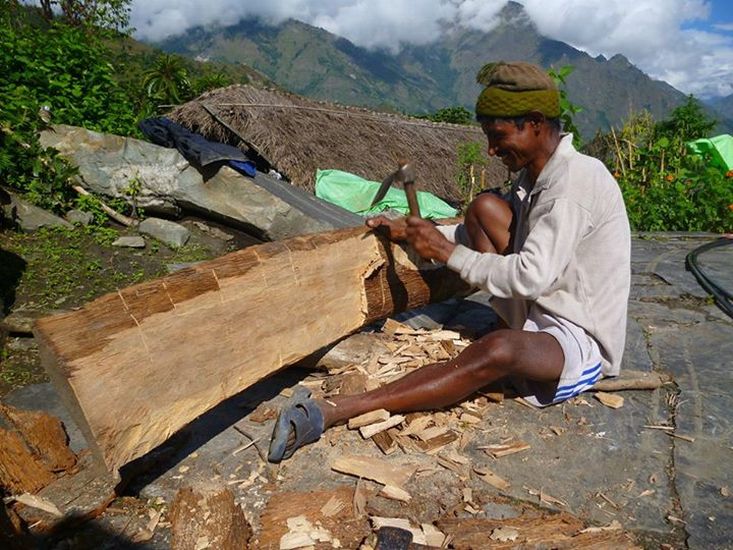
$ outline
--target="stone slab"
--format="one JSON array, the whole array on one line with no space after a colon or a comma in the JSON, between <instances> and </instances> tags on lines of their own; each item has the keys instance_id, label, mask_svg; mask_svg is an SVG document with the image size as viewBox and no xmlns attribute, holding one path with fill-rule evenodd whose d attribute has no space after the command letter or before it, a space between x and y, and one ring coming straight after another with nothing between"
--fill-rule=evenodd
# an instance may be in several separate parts
<instances>
[{"instance_id":1,"label":"stone slab","mask_svg":"<svg viewBox=\"0 0 733 550\"><path fill-rule=\"evenodd\" d=\"M680 330L675 327L661 329L652 335L652 344L659 354L661 365L674 375L680 392L674 403L676 433L695 440L674 439L675 486L679 497L690 548L726 548L733 540L733 497L729 494L733 484L733 383L731 375L733 364L733 323L716 322L700 324Z\"/></svg>"}]
</instances>

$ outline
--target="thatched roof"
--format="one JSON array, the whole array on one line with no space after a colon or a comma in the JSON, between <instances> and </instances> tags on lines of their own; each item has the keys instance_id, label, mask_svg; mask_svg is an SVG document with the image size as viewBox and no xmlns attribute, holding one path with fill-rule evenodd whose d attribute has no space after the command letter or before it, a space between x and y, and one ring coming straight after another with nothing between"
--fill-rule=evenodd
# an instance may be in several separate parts
<instances>
[{"instance_id":1,"label":"thatched roof","mask_svg":"<svg viewBox=\"0 0 733 550\"><path fill-rule=\"evenodd\" d=\"M371 180L379 181L396 169L399 157L413 161L417 172L417 187L458 203L461 196L456 184L457 146L464 142L479 142L485 152L485 139L479 127L439 123L352 107L313 101L296 95L270 89L261 89L246 85L235 85L208 92L196 99L178 107L168 117L211 140L241 145L231 129L247 141L276 170L298 187L313 191L316 169L337 169L350 172ZM506 171L502 164L494 159L489 164L486 176L486 186L499 185L506 177Z\"/></svg>"}]
</instances>

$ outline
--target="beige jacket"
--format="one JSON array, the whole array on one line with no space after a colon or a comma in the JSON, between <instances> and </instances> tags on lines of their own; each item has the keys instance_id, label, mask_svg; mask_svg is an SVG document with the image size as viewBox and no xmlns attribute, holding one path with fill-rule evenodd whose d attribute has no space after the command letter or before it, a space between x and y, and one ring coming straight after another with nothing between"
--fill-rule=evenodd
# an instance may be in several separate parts
<instances>
[{"instance_id":1,"label":"beige jacket","mask_svg":"<svg viewBox=\"0 0 733 550\"><path fill-rule=\"evenodd\" d=\"M523 171L512 187L511 200L516 219L516 232L512 253L504 256L477 252L468 248L467 234L462 225L442 227L441 231L452 241L459 244L450 257L447 265L469 283L484 289L493 296L492 306L512 328L522 328L532 302L550 313L568 320L581 327L596 340L602 352L604 375L618 375L625 344L628 299L630 287L630 230L625 208L618 184L599 160L579 153L573 148L571 135L565 134L532 188Z\"/></svg>"}]
</instances>

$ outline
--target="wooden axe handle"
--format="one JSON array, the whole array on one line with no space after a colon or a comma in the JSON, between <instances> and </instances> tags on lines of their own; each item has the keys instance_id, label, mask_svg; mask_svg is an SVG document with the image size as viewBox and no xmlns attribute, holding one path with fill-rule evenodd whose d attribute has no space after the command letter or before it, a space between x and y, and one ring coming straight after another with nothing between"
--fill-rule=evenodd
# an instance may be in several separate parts
<instances>
[{"instance_id":1,"label":"wooden axe handle","mask_svg":"<svg viewBox=\"0 0 733 550\"><path fill-rule=\"evenodd\" d=\"M421 217L421 215L416 193L414 181L404 182L403 186L405 191L411 216Z\"/></svg>"}]
</instances>

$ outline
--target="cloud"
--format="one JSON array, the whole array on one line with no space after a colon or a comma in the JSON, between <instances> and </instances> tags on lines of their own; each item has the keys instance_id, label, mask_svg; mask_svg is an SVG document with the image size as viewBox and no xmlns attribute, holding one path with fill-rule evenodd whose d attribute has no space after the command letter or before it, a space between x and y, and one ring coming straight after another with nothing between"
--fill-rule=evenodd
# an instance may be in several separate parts
<instances>
[{"instance_id":1,"label":"cloud","mask_svg":"<svg viewBox=\"0 0 733 550\"><path fill-rule=\"evenodd\" d=\"M733 37L727 31L733 30L733 25L708 25L711 9L707 0L557 0L523 0L526 11L542 35L565 42L592 55L603 54L607 57L620 53L652 77L666 81L682 91L705 97L733 93ZM405 44L428 44L439 37L444 30L455 24L490 31L497 23L497 14L507 4L506 0L245 0L133 0L131 18L138 38L151 41L160 40L198 25L231 25L243 18L256 16L269 23L276 24L288 18L294 18L344 37L365 48L386 48L396 53Z\"/></svg>"}]
</instances>

